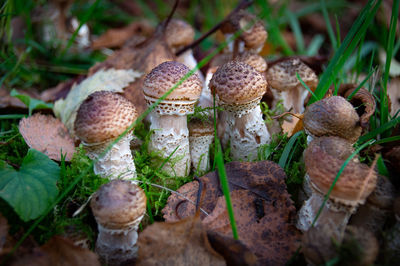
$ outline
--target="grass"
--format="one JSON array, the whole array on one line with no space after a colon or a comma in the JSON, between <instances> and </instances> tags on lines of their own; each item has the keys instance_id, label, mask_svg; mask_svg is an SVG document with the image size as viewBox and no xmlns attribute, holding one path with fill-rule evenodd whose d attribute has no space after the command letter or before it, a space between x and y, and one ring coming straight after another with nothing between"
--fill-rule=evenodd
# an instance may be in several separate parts
<instances>
[{"instance_id":1,"label":"grass","mask_svg":"<svg viewBox=\"0 0 400 266\"><path fill-rule=\"evenodd\" d=\"M336 35L330 21L330 13L346 5L346 2L321 0L294 11L289 10L286 3L277 8L269 5L267 1L259 0L250 8L256 13L261 10L260 16L266 23L273 52L280 51L282 55L317 55L319 50L327 45L325 39L329 40L333 56L320 78L320 82L309 103L322 99L332 84L338 89L339 85L347 81L347 70L352 71L358 77L361 72L369 73L357 88L356 92L374 78L375 71L376 51L380 44L378 40L371 42L366 40L368 31L377 31L374 19L381 2L370 0L354 22L349 32L342 41L340 37L339 23L336 17ZM71 35L66 45L54 47L35 41L30 15L34 7L34 0L22 1L6 0L0 8L0 36L5 36L0 47L0 84L8 88L25 88L38 87L42 90L76 75L87 73L87 69L96 62L104 60L105 55L100 52L71 52L79 28ZM62 232L67 224L72 224L93 238L94 233L86 224L91 222L87 210L72 219L67 211L72 203L82 205L93 192L106 181L93 174L93 163L83 153L80 148L71 163L61 162L62 173L59 187L61 192L57 199L39 219L23 225L25 233L16 246L15 250L31 232L42 243L54 234ZM382 144L400 140L398 136L390 136L391 130L400 123L400 117L389 117L386 94L390 62L400 50L400 41L395 39L396 22L398 18L399 1L393 1L390 27L385 33L386 62L381 83L383 89L379 91L371 85L370 90L375 94L378 106L371 123L371 130L359 138L357 150L343 165L325 198L322 208L341 173L351 159L363 149L373 144ZM148 153L146 143L150 133L141 122L147 114L189 76L196 72L195 68L172 88L159 100L145 111L109 148L132 129L144 139L144 144L136 154L136 163L139 179L148 199L148 214L151 222L160 219L160 210L164 205L169 194L163 189L150 185L153 183L174 190L192 177L174 182L161 171L161 167L156 169L148 163L159 155ZM284 169L288 177L286 181L289 191L294 199L301 186L305 170L301 158L306 145L305 132L299 131L290 138L285 135L274 135L270 144L261 146L258 159L275 161ZM78 2L72 6L73 13L81 20L80 27L84 23L88 23L96 34L101 34L111 25L125 25L133 20L128 14L106 0L97 0L88 3ZM18 167L28 148L19 134L16 125L19 119L26 115L14 114L0 115L0 141L7 145L0 145L0 160L7 160ZM232 9L233 5L222 1L214 8L210 5L199 5L199 1L191 1L188 14L178 14L193 23L201 18L203 22L199 27L203 33L211 28ZM213 170L217 170L226 200L234 238L238 238L224 164L229 160L229 150L222 151L217 137L214 147L214 165ZM306 41L300 18L320 11L327 26L327 38L321 35L314 36L311 41ZM154 26L158 19L165 17L170 8L161 1L154 1L159 8L155 13L146 1L137 1L146 16ZM27 26L27 33L22 41L13 42L11 36L11 18L17 15L22 16ZM199 63L198 68L203 66L227 44L222 44L213 51L214 42L208 39L199 46L210 54ZM282 32L288 28L293 34L296 46L291 48ZM192 117L205 119L204 110L197 107ZM377 163L380 172L388 173L384 160L380 158ZM264 106L263 110L268 123L276 110L270 110ZM8 210L14 226L21 225L20 221ZM298 75L297 76L303 86L307 87ZM212 13L214 16L203 15Z\"/></svg>"}]
</instances>

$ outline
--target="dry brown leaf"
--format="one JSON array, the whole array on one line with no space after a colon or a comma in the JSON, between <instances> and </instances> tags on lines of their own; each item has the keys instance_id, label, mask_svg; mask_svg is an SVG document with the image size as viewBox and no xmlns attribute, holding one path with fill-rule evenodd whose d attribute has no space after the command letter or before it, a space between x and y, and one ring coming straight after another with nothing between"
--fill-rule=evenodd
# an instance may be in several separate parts
<instances>
[{"instance_id":1,"label":"dry brown leaf","mask_svg":"<svg viewBox=\"0 0 400 266\"><path fill-rule=\"evenodd\" d=\"M57 86L50 88L44 91L40 94L40 99L45 102L53 102L60 99L66 98L69 92L75 83L78 84L86 78L86 76L82 75L75 77L68 80L64 82L59 83Z\"/></svg>"},{"instance_id":2,"label":"dry brown leaf","mask_svg":"<svg viewBox=\"0 0 400 266\"><path fill-rule=\"evenodd\" d=\"M391 116L394 116L400 109L400 78L393 78L388 85L387 92L390 99L391 105L391 113L390 111Z\"/></svg>"},{"instance_id":3,"label":"dry brown leaf","mask_svg":"<svg viewBox=\"0 0 400 266\"><path fill-rule=\"evenodd\" d=\"M24 139L29 147L33 148L45 154L50 158L54 160L61 161L61 153L66 156L64 161L69 161L72 159L75 149L73 140L69 134L67 129L61 122L61 121L49 115L43 115L39 113L34 115L20 120L19 126L19 130Z\"/></svg>"},{"instance_id":4,"label":"dry brown leaf","mask_svg":"<svg viewBox=\"0 0 400 266\"><path fill-rule=\"evenodd\" d=\"M35 248L31 253L17 259L12 265L15 266L24 266L28 265L37 266L58 266L100 266L100 263L96 254L90 250L81 248L76 246L71 242L59 236L56 236L51 239L44 245L38 248Z\"/></svg>"},{"instance_id":5,"label":"dry brown leaf","mask_svg":"<svg viewBox=\"0 0 400 266\"><path fill-rule=\"evenodd\" d=\"M232 200L235 212L235 216L238 226L239 238L257 256L260 264L265 265L283 265L295 251L301 235L290 222L295 213L295 208L286 189L285 181L286 176L282 168L270 161L252 162L231 162L225 166L230 187ZM209 228L229 236L232 235L224 198L217 175L214 171L200 178L203 185L203 196L200 207L211 215L207 217L202 213L203 222ZM169 197L167 205L163 210L164 218L168 221L175 221L193 215L195 206L174 194ZM196 180L181 187L178 191L195 202L199 185Z\"/></svg>"},{"instance_id":6,"label":"dry brown leaf","mask_svg":"<svg viewBox=\"0 0 400 266\"><path fill-rule=\"evenodd\" d=\"M283 121L282 126L283 133L287 133L288 135L288 137L290 137L300 130L303 130L303 124L302 119L298 118L299 117L292 116L292 117L290 121L286 120ZM295 114L298 116L303 116L300 114Z\"/></svg>"},{"instance_id":7,"label":"dry brown leaf","mask_svg":"<svg viewBox=\"0 0 400 266\"><path fill-rule=\"evenodd\" d=\"M108 30L98 38L92 42L92 49L96 50L103 48L112 48L121 47L129 40L133 38L143 41L154 31L153 27L149 23L145 21L141 21L137 22L134 22L122 28L114 29L110 29Z\"/></svg>"},{"instance_id":8,"label":"dry brown leaf","mask_svg":"<svg viewBox=\"0 0 400 266\"><path fill-rule=\"evenodd\" d=\"M198 215L176 222L170 223L162 222L153 224L147 227L143 232L139 234L138 243L139 250L138 259L136 265L144 266L145 265L221 265L226 265L225 261L222 256L213 250L208 240L206 232L200 220Z\"/></svg>"}]
</instances>

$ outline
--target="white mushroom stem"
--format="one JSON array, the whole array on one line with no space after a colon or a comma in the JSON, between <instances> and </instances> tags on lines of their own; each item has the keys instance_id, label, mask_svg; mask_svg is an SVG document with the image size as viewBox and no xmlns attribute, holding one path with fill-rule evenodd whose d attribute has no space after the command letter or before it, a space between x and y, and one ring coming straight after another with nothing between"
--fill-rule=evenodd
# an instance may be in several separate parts
<instances>
[{"instance_id":1,"label":"white mushroom stem","mask_svg":"<svg viewBox=\"0 0 400 266\"><path fill-rule=\"evenodd\" d=\"M189 49L177 57L177 61L184 64L185 65L190 69L194 69L197 65L198 63L194 57L191 49ZM202 83L204 83L204 77L200 70L199 69L194 73L197 73Z\"/></svg>"},{"instance_id":2,"label":"white mushroom stem","mask_svg":"<svg viewBox=\"0 0 400 266\"><path fill-rule=\"evenodd\" d=\"M235 40L232 40L231 39L233 35L234 34L224 34L226 42L227 40L228 42L228 50L229 52L233 52L234 50L234 46ZM244 42L240 40L239 41L237 37L236 39L238 44L238 51L236 52L240 53L244 52L245 48L244 49L245 45Z\"/></svg>"},{"instance_id":3,"label":"white mushroom stem","mask_svg":"<svg viewBox=\"0 0 400 266\"><path fill-rule=\"evenodd\" d=\"M190 145L190 151L193 168L198 172L202 173L207 172L210 168L210 163L209 148L213 141L214 137L213 135L204 135L202 136L197 136L189 137Z\"/></svg>"},{"instance_id":4,"label":"white mushroom stem","mask_svg":"<svg viewBox=\"0 0 400 266\"><path fill-rule=\"evenodd\" d=\"M260 99L257 99L241 107L238 105L233 107L228 105L223 106L224 111L223 112L230 131L227 134L229 135L232 159L236 160L252 160L257 159L258 149L261 145L266 144L270 139L270 135L267 130L267 128L262 118L262 113L259 104Z\"/></svg>"},{"instance_id":5,"label":"white mushroom stem","mask_svg":"<svg viewBox=\"0 0 400 266\"><path fill-rule=\"evenodd\" d=\"M355 211L355 207L346 206L334 203L330 200L328 200L323 208L321 213L314 225L330 223L335 224L340 231L343 232L346 226L351 215ZM312 224L323 202L323 197L320 193L313 191L311 196L303 205L298 214L298 220L296 226L298 229L304 232L308 231Z\"/></svg>"},{"instance_id":6,"label":"white mushroom stem","mask_svg":"<svg viewBox=\"0 0 400 266\"><path fill-rule=\"evenodd\" d=\"M136 258L138 249L137 244L138 235L137 230L141 220L142 220L143 216L142 216L137 219L129 226L127 226L121 229L110 229L98 224L98 228L99 234L96 243L96 252L102 259L108 265L120 265L120 263Z\"/></svg>"},{"instance_id":7,"label":"white mushroom stem","mask_svg":"<svg viewBox=\"0 0 400 266\"><path fill-rule=\"evenodd\" d=\"M304 102L307 97L308 93L309 92L300 85L295 88L285 91L279 91L275 89L272 89L273 95L274 97L273 106L276 106L278 100L282 99L283 101L282 103L285 109L286 110L290 110L291 108L294 113L303 113L305 109L304 106Z\"/></svg>"},{"instance_id":8,"label":"white mushroom stem","mask_svg":"<svg viewBox=\"0 0 400 266\"><path fill-rule=\"evenodd\" d=\"M111 142L104 143L100 144L89 144L83 143L84 146L87 152L88 157L92 159L97 161L94 165L94 173L99 175L104 178L114 179L118 178L123 179L131 179L137 177L136 170L134 162L130 148L130 142L133 137L133 133L128 133L116 143L112 146L110 150L102 157L100 157L105 150L111 143Z\"/></svg>"},{"instance_id":9,"label":"white mushroom stem","mask_svg":"<svg viewBox=\"0 0 400 266\"><path fill-rule=\"evenodd\" d=\"M178 176L183 177L189 174L191 163L189 145L189 132L187 126L187 119L186 115L166 114L162 115L153 110L150 117L151 121L150 130L155 130L151 136L151 140L149 146L149 151L157 151L161 152L163 157L166 158L172 153L174 153L168 162L164 165L163 170L172 176Z\"/></svg>"}]
</instances>

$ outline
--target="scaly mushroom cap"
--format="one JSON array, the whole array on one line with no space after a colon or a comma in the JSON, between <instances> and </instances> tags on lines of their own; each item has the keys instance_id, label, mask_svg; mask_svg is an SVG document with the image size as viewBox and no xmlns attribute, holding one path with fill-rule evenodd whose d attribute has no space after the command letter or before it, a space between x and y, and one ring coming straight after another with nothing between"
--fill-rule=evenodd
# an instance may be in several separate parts
<instances>
[{"instance_id":1,"label":"scaly mushroom cap","mask_svg":"<svg viewBox=\"0 0 400 266\"><path fill-rule=\"evenodd\" d=\"M351 150L351 143L344 139L337 137L321 137L313 140L305 151L305 162L306 170L310 177L310 183L313 189L317 190L320 194L326 194L331 186L336 176L346 159ZM349 206L356 206L365 202L365 200L375 187L377 178L375 171L371 169L366 165L354 161L350 161L341 174L330 195L330 200ZM343 151L338 152L334 149L342 149ZM343 147L349 146L348 149Z\"/></svg>"},{"instance_id":2,"label":"scaly mushroom cap","mask_svg":"<svg viewBox=\"0 0 400 266\"><path fill-rule=\"evenodd\" d=\"M193 42L195 34L193 27L185 21L177 19L171 19L166 29L165 35L166 41L168 45L173 51L179 48L180 47L188 45Z\"/></svg>"},{"instance_id":3,"label":"scaly mushroom cap","mask_svg":"<svg viewBox=\"0 0 400 266\"><path fill-rule=\"evenodd\" d=\"M81 105L78 110L74 126L75 133L81 140L87 143L102 143L116 138L121 134L135 121L138 116L135 106L129 101L121 95L112 92L104 91L98 91L88 96L88 97Z\"/></svg>"},{"instance_id":4,"label":"scaly mushroom cap","mask_svg":"<svg viewBox=\"0 0 400 266\"><path fill-rule=\"evenodd\" d=\"M90 204L93 213L98 223L107 229L122 230L133 226L137 226L138 222L142 218L146 211L146 197L144 191L139 187L130 181L126 180L113 180L108 183L101 186L99 190L94 194Z\"/></svg>"},{"instance_id":5,"label":"scaly mushroom cap","mask_svg":"<svg viewBox=\"0 0 400 266\"><path fill-rule=\"evenodd\" d=\"M344 98L340 96L333 96L321 100L310 105L305 110L303 122L305 130L311 135L315 137L324 136L338 136L346 139L354 143L359 137L362 129L359 124L360 119L357 113L351 104Z\"/></svg>"},{"instance_id":6,"label":"scaly mushroom cap","mask_svg":"<svg viewBox=\"0 0 400 266\"><path fill-rule=\"evenodd\" d=\"M297 72L306 85L313 91L315 90L318 84L318 78L312 69L310 68L300 60L297 58L292 58L279 62L271 66L266 73L267 79L269 86L279 91L287 91L295 88L301 84L297 78L295 73Z\"/></svg>"},{"instance_id":7,"label":"scaly mushroom cap","mask_svg":"<svg viewBox=\"0 0 400 266\"><path fill-rule=\"evenodd\" d=\"M219 98L219 100L226 104L241 105L249 103L262 97L266 91L267 83L263 75L247 64L237 61L231 61L218 68L218 69L213 76L210 82L210 89L216 92Z\"/></svg>"},{"instance_id":8,"label":"scaly mushroom cap","mask_svg":"<svg viewBox=\"0 0 400 266\"><path fill-rule=\"evenodd\" d=\"M202 121L199 119L193 119L188 123L189 135L192 137L206 136L210 136L214 135L214 127L212 122L208 120L206 121Z\"/></svg>"},{"instance_id":9,"label":"scaly mushroom cap","mask_svg":"<svg viewBox=\"0 0 400 266\"><path fill-rule=\"evenodd\" d=\"M245 63L251 66L259 72L265 72L267 69L267 64L264 58L258 54L251 52L246 51L242 53L235 59L237 60Z\"/></svg>"},{"instance_id":10,"label":"scaly mushroom cap","mask_svg":"<svg viewBox=\"0 0 400 266\"><path fill-rule=\"evenodd\" d=\"M261 20L260 20L254 15L242 9L237 12L233 13L226 22L221 25L221 31L225 34L233 34L241 29L243 31L239 37L245 43L245 47L251 49L255 49L263 46L268 36L264 26Z\"/></svg>"},{"instance_id":11,"label":"scaly mushroom cap","mask_svg":"<svg viewBox=\"0 0 400 266\"><path fill-rule=\"evenodd\" d=\"M161 64L154 68L150 73L146 75L143 85L143 91L146 99L149 105L153 103L169 90L175 86L190 70L188 67L181 63L173 61L169 61ZM194 104L201 94L202 84L197 74L195 73L188 77L166 97L167 98L156 107L156 111L160 113L180 114L182 115L193 112Z\"/></svg>"}]
</instances>

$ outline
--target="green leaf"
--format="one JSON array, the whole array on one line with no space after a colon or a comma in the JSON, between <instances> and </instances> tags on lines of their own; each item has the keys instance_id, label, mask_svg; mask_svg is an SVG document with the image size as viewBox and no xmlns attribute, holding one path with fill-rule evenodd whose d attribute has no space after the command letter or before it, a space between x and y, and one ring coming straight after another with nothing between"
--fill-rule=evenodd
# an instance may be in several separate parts
<instances>
[{"instance_id":1,"label":"green leaf","mask_svg":"<svg viewBox=\"0 0 400 266\"><path fill-rule=\"evenodd\" d=\"M53 104L49 103L44 103L46 102L36 99L32 98L27 95L18 93L15 89L13 89L10 94L10 95L19 99L20 100L28 107L29 111L29 116L31 115L33 110L38 109L51 109L53 108Z\"/></svg>"},{"instance_id":2,"label":"green leaf","mask_svg":"<svg viewBox=\"0 0 400 266\"><path fill-rule=\"evenodd\" d=\"M60 174L60 169L58 164L49 159L46 155L34 149L30 149L25 157L18 172L13 168L4 162L0 163L0 197L2 198L10 204L23 221L28 221L36 218L43 214L46 210L53 202L58 194L58 190L56 184Z\"/></svg>"}]
</instances>

